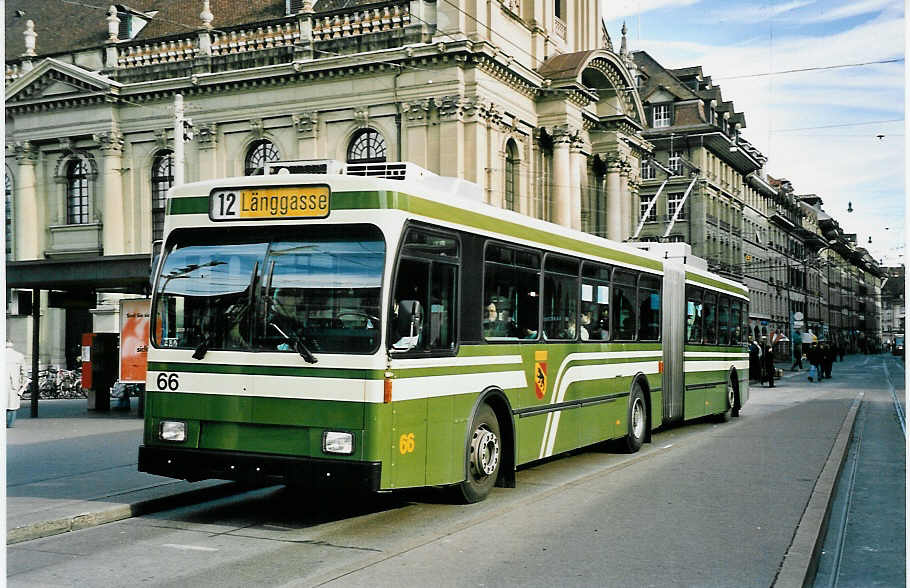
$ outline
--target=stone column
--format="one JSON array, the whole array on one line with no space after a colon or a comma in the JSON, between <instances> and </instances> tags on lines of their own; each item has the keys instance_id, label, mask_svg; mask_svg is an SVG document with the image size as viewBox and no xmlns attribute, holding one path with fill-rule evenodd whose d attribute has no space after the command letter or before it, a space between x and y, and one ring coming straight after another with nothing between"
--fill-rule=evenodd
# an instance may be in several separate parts
<instances>
[{"instance_id":1,"label":"stone column","mask_svg":"<svg viewBox=\"0 0 910 588\"><path fill-rule=\"evenodd\" d=\"M565 227L573 227L574 223L572 215L573 209L572 198L577 191L572 189L572 164L570 151L572 139L568 126L555 129L553 139L553 222Z\"/></svg>"},{"instance_id":2,"label":"stone column","mask_svg":"<svg viewBox=\"0 0 910 588\"><path fill-rule=\"evenodd\" d=\"M464 121L464 179L474 182L483 187L485 179L484 170L487 159L487 121L481 114L480 104L476 100L470 99L465 104L463 113Z\"/></svg>"},{"instance_id":3,"label":"stone column","mask_svg":"<svg viewBox=\"0 0 910 588\"><path fill-rule=\"evenodd\" d=\"M608 157L607 162L606 184L607 218L607 237L612 240L622 241L623 223L621 176L621 162L615 154Z\"/></svg>"},{"instance_id":4,"label":"stone column","mask_svg":"<svg viewBox=\"0 0 910 588\"><path fill-rule=\"evenodd\" d=\"M15 219L15 260L30 260L42 258L44 228L38 198L35 166L38 160L39 153L36 147L28 141L15 143L14 149L18 165L18 177L14 187L15 191L14 209Z\"/></svg>"},{"instance_id":5,"label":"stone column","mask_svg":"<svg viewBox=\"0 0 910 588\"><path fill-rule=\"evenodd\" d=\"M199 169L199 180L203 180L214 179L222 175L217 168L217 144L218 132L216 123L196 125L196 138Z\"/></svg>"},{"instance_id":6,"label":"stone column","mask_svg":"<svg viewBox=\"0 0 910 588\"><path fill-rule=\"evenodd\" d=\"M439 147L439 157L438 168L440 175L461 178L465 177L465 143L464 116L473 112L473 104L460 95L449 95L437 100L440 120Z\"/></svg>"},{"instance_id":7,"label":"stone column","mask_svg":"<svg viewBox=\"0 0 910 588\"><path fill-rule=\"evenodd\" d=\"M101 188L103 192L102 198L103 246L103 255L117 255L126 253L124 208L123 203L122 165L123 137L117 130L95 136L100 143L102 155L102 177Z\"/></svg>"},{"instance_id":8,"label":"stone column","mask_svg":"<svg viewBox=\"0 0 910 588\"><path fill-rule=\"evenodd\" d=\"M410 161L425 168L429 168L428 153L428 133L429 113L433 103L432 99L427 98L408 102L403 105L403 111L406 118L407 143L408 147L406 155L402 160Z\"/></svg>"},{"instance_id":9,"label":"stone column","mask_svg":"<svg viewBox=\"0 0 910 588\"><path fill-rule=\"evenodd\" d=\"M318 139L319 133L319 117L317 111L307 111L292 115L292 123L297 132L297 159L316 159L319 155Z\"/></svg>"},{"instance_id":10,"label":"stone column","mask_svg":"<svg viewBox=\"0 0 910 588\"><path fill-rule=\"evenodd\" d=\"M629 182L631 173L631 167L627 158L623 157L620 170L620 185L622 193L621 199L622 207L622 234L621 242L626 240L632 235L632 221L633 211L632 194L629 186Z\"/></svg>"},{"instance_id":11,"label":"stone column","mask_svg":"<svg viewBox=\"0 0 910 588\"><path fill-rule=\"evenodd\" d=\"M582 223L581 210L583 201L589 201L589 195L587 189L588 184L587 161L587 155L584 151L584 144L580 141L575 141L570 149L571 172L572 208L572 228L578 230L583 230ZM590 204L588 207L588 214L590 217Z\"/></svg>"}]
</instances>

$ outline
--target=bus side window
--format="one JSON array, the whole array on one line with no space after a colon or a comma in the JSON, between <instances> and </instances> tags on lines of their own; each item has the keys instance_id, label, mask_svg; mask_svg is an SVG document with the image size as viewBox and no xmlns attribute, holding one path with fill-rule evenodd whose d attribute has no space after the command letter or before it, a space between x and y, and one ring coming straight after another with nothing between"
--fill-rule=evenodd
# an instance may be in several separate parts
<instances>
[{"instance_id":1,"label":"bus side window","mask_svg":"<svg viewBox=\"0 0 910 588\"><path fill-rule=\"evenodd\" d=\"M483 304L478 310L481 316L483 337L489 341L497 341L534 340L538 339L539 325L540 254L533 252L514 249L496 244L490 243L486 248L484 256L484 275Z\"/></svg>"},{"instance_id":2,"label":"bus side window","mask_svg":"<svg viewBox=\"0 0 910 588\"><path fill-rule=\"evenodd\" d=\"M742 330L743 322L742 305L741 301L734 299L731 304L731 334L730 341L731 345L740 345L743 341Z\"/></svg>"},{"instance_id":3,"label":"bus side window","mask_svg":"<svg viewBox=\"0 0 910 588\"><path fill-rule=\"evenodd\" d=\"M636 300L636 282L637 276L633 273L617 270L613 274L612 287L613 291L612 314L613 336L614 340L624 340L629 341L634 340L637 329L636 320L637 309Z\"/></svg>"},{"instance_id":4,"label":"bus side window","mask_svg":"<svg viewBox=\"0 0 910 588\"><path fill-rule=\"evenodd\" d=\"M544 336L551 340L575 340L578 318L578 261L549 254L545 258L545 266L543 298L544 306Z\"/></svg>"},{"instance_id":5,"label":"bus side window","mask_svg":"<svg viewBox=\"0 0 910 588\"><path fill-rule=\"evenodd\" d=\"M731 325L730 320L729 297L721 295L718 308L718 344L723 345L730 345L730 329Z\"/></svg>"},{"instance_id":6,"label":"bus side window","mask_svg":"<svg viewBox=\"0 0 910 588\"><path fill-rule=\"evenodd\" d=\"M687 300L686 307L687 311L686 330L687 332L686 341L690 343L703 343L702 326L702 319L703 309L701 301L701 293L698 289L692 288L687 288Z\"/></svg>"},{"instance_id":7,"label":"bus side window","mask_svg":"<svg viewBox=\"0 0 910 588\"><path fill-rule=\"evenodd\" d=\"M393 298L394 302L391 312L389 344L393 350L398 351L421 349L425 346L426 321L422 319L426 305L429 274L429 263L422 261L407 259L402 259L399 265ZM412 333L414 326L422 327Z\"/></svg>"},{"instance_id":8,"label":"bus side window","mask_svg":"<svg viewBox=\"0 0 910 588\"><path fill-rule=\"evenodd\" d=\"M717 297L715 294L706 292L704 296L703 322L704 328L704 343L711 345L717 344L717 327L716 323L717 315Z\"/></svg>"},{"instance_id":9,"label":"bus side window","mask_svg":"<svg viewBox=\"0 0 910 588\"><path fill-rule=\"evenodd\" d=\"M456 336L456 305L458 288L457 279L457 266L443 263L434 263L432 270L429 316L430 322L429 346L433 349L454 349Z\"/></svg>"},{"instance_id":10,"label":"bus side window","mask_svg":"<svg viewBox=\"0 0 910 588\"><path fill-rule=\"evenodd\" d=\"M588 341L602 341L610 339L610 283L612 267L591 262L585 262L582 267L581 304L580 309L585 322L590 322L583 327L588 331Z\"/></svg>"},{"instance_id":11,"label":"bus side window","mask_svg":"<svg viewBox=\"0 0 910 588\"><path fill-rule=\"evenodd\" d=\"M640 320L638 339L642 341L655 341L659 339L660 333L660 314L661 308L660 279L654 276L642 274L639 280L638 302L639 306L639 322Z\"/></svg>"}]
</instances>

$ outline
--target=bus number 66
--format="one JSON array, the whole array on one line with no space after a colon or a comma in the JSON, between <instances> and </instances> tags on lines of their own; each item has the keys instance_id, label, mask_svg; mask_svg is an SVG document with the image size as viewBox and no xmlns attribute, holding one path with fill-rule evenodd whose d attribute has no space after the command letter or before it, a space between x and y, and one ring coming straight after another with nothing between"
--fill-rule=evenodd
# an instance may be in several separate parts
<instances>
[{"instance_id":1,"label":"bus number 66","mask_svg":"<svg viewBox=\"0 0 910 588\"><path fill-rule=\"evenodd\" d=\"M165 390L176 391L179 387L178 373L160 373L157 377L156 383L159 390Z\"/></svg>"}]
</instances>

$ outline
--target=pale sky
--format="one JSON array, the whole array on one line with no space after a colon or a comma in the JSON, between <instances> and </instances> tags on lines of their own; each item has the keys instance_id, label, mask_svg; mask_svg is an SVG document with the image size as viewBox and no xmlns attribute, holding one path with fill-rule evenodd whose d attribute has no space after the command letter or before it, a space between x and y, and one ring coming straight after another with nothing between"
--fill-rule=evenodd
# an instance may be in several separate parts
<instances>
[{"instance_id":1,"label":"pale sky","mask_svg":"<svg viewBox=\"0 0 910 588\"><path fill-rule=\"evenodd\" d=\"M723 0L602 0L607 28L618 52L623 21L627 23L630 49L646 51L667 69L699 65L747 120L742 135L769 158L765 170L774 177L791 179L797 194L815 193L824 200L823 209L836 219L845 232L858 234L859 245L867 248L873 257L889 265L904 263L905 223L905 37L904 4L901 0L788 0L766 1ZM851 201L854 212L846 212Z\"/></svg>"}]
</instances>

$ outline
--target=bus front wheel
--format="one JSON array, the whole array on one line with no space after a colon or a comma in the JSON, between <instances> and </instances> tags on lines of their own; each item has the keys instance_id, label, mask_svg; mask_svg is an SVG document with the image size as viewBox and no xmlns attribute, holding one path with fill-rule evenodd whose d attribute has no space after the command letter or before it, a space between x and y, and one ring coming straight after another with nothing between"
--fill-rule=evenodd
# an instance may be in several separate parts
<instances>
[{"instance_id":1,"label":"bus front wheel","mask_svg":"<svg viewBox=\"0 0 910 588\"><path fill-rule=\"evenodd\" d=\"M624 447L630 453L635 453L640 449L645 439L647 423L647 412L644 397L639 383L635 383L630 396L628 419L628 432L624 439Z\"/></svg>"},{"instance_id":2,"label":"bus front wheel","mask_svg":"<svg viewBox=\"0 0 910 588\"><path fill-rule=\"evenodd\" d=\"M465 462L466 479L457 486L457 496L466 503L475 503L485 499L496 482L501 464L502 458L502 447L499 423L495 414L488 404L482 404L477 410L471 425L470 436L466 449Z\"/></svg>"}]
</instances>

